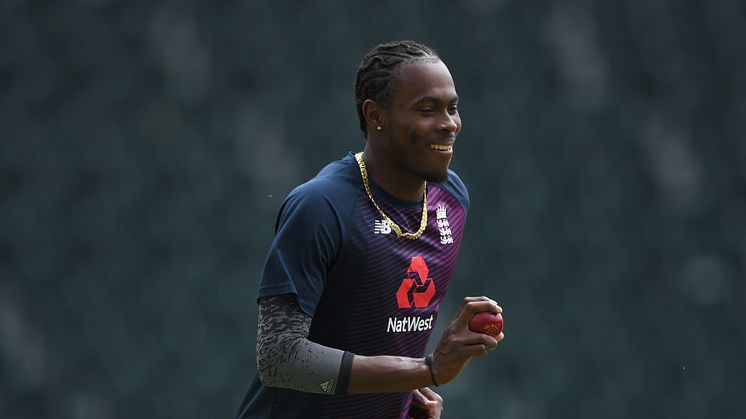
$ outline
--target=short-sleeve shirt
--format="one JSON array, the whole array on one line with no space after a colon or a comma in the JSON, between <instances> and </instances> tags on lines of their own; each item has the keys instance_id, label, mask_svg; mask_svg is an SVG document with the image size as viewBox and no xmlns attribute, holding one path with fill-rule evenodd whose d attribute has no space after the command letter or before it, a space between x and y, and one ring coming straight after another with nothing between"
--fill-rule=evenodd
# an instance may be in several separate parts
<instances>
[{"instance_id":1,"label":"short-sleeve shirt","mask_svg":"<svg viewBox=\"0 0 746 419\"><path fill-rule=\"evenodd\" d=\"M355 157L351 153L342 159L329 164L312 179L294 189L282 204L276 223L276 233L265 263L257 294L258 298L284 294L296 294L301 310L312 318L309 340L327 346L366 356L385 355L422 357L438 315L439 307L455 269L469 204L468 191L459 178L451 169L447 181L427 184L428 221L424 233L416 241L397 237L366 192ZM411 392L397 393L341 395L323 395L264 386L256 376L239 413L239 418L289 418L302 417L325 418L405 418L411 402ZM404 202L386 193L371 180L370 186L373 197L385 214L407 232L417 231L421 222L422 202Z\"/></svg>"}]
</instances>

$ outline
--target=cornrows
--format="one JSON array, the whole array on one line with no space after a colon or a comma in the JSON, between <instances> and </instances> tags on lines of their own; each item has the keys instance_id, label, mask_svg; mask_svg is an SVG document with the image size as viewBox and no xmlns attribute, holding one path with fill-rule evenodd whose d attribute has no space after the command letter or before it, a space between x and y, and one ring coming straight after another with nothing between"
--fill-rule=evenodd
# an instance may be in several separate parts
<instances>
[{"instance_id":1,"label":"cornrows","mask_svg":"<svg viewBox=\"0 0 746 419\"><path fill-rule=\"evenodd\" d=\"M366 121L362 111L362 105L365 100L369 99L373 100L385 108L390 106L397 83L397 70L400 65L416 62L436 62L440 60L436 51L429 47L411 40L405 40L380 44L374 48L363 57L357 71L355 89L355 101L361 130L367 135Z\"/></svg>"}]
</instances>

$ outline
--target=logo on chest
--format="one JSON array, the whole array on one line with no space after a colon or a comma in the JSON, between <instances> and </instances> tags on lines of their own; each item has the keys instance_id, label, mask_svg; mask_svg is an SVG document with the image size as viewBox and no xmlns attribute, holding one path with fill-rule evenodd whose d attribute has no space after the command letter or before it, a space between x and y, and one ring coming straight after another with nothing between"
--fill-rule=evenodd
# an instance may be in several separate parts
<instances>
[{"instance_id":1,"label":"logo on chest","mask_svg":"<svg viewBox=\"0 0 746 419\"><path fill-rule=\"evenodd\" d=\"M393 231L392 230L389 224L386 220L374 220L374 234L389 234Z\"/></svg>"},{"instance_id":2,"label":"logo on chest","mask_svg":"<svg viewBox=\"0 0 746 419\"><path fill-rule=\"evenodd\" d=\"M436 220L439 231L440 237L440 243L443 245L454 244L452 233L449 222L447 216L447 209L445 205L441 203L438 206L436 210Z\"/></svg>"},{"instance_id":3,"label":"logo on chest","mask_svg":"<svg viewBox=\"0 0 746 419\"><path fill-rule=\"evenodd\" d=\"M429 277L429 270L423 256L416 256L411 258L411 262L407 270L407 277L403 279L396 293L396 297L398 308L402 309L419 308L427 308L434 296L436 291L435 283L433 279ZM435 315L431 314L429 317L416 316L412 316L400 318L396 317L389 317L387 327L387 332L391 333L414 332L420 332L432 330Z\"/></svg>"},{"instance_id":4,"label":"logo on chest","mask_svg":"<svg viewBox=\"0 0 746 419\"><path fill-rule=\"evenodd\" d=\"M414 256L407 270L407 277L403 279L401 284L397 291L396 295L398 307L403 309L408 308L426 308L435 294L436 290L434 280L428 277L429 270L423 256Z\"/></svg>"},{"instance_id":5,"label":"logo on chest","mask_svg":"<svg viewBox=\"0 0 746 419\"><path fill-rule=\"evenodd\" d=\"M445 204L441 203L436 207L436 221L440 238L440 245L449 245L454 243L453 235L447 215L447 208ZM392 232L391 226L387 220L383 219L381 220L378 219L374 220L373 233L387 235Z\"/></svg>"}]
</instances>

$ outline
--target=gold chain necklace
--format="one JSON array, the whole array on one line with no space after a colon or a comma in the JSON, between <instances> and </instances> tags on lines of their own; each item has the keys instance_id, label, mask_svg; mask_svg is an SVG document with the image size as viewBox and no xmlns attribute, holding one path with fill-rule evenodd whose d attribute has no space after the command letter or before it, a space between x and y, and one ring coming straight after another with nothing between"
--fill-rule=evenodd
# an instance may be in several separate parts
<instances>
[{"instance_id":1,"label":"gold chain necklace","mask_svg":"<svg viewBox=\"0 0 746 419\"><path fill-rule=\"evenodd\" d=\"M384 212L374 199L370 188L367 170L362 157L363 153L360 152L355 154L355 158L358 164L362 178L365 190L369 198L382 217L383 217L398 237L403 237L410 240L416 240L422 235L427 225L427 185L425 182L425 188L423 196L423 206L420 226L418 230L414 233L403 232L401 228L389 217Z\"/></svg>"}]
</instances>

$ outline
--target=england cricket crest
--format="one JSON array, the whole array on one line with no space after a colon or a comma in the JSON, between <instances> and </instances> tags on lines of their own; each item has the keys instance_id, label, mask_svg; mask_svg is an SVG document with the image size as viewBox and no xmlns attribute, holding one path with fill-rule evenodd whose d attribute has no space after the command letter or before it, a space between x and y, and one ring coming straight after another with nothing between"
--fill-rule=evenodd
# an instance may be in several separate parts
<instances>
[{"instance_id":1,"label":"england cricket crest","mask_svg":"<svg viewBox=\"0 0 746 419\"><path fill-rule=\"evenodd\" d=\"M440 243L443 245L453 244L453 239L452 234L447 216L447 208L444 203L440 203L436 209L436 218L437 226L439 230L440 238Z\"/></svg>"}]
</instances>

